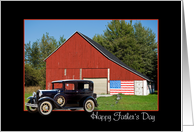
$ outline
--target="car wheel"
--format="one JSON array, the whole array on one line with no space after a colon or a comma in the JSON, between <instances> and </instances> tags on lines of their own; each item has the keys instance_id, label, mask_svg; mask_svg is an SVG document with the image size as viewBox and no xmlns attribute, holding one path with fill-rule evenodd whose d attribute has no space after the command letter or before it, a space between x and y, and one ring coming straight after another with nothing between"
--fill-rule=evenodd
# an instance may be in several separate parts
<instances>
[{"instance_id":1,"label":"car wheel","mask_svg":"<svg viewBox=\"0 0 194 132\"><path fill-rule=\"evenodd\" d=\"M55 99L58 104L62 107L65 106L65 101L66 103L65 97L64 97L60 95L61 96L57 96Z\"/></svg>"},{"instance_id":2,"label":"car wheel","mask_svg":"<svg viewBox=\"0 0 194 132\"><path fill-rule=\"evenodd\" d=\"M36 113L38 111L37 108L29 106L26 106L26 107L28 111L28 112L32 113ZM31 103L30 99L28 102L29 103Z\"/></svg>"},{"instance_id":3,"label":"car wheel","mask_svg":"<svg viewBox=\"0 0 194 132\"><path fill-rule=\"evenodd\" d=\"M87 112L92 112L93 111L95 106L94 105L94 101L90 99L88 99L84 104L84 110Z\"/></svg>"},{"instance_id":4,"label":"car wheel","mask_svg":"<svg viewBox=\"0 0 194 132\"><path fill-rule=\"evenodd\" d=\"M49 115L51 112L53 107L50 101L43 101L41 102L40 102L38 106L38 110L41 115Z\"/></svg>"}]
</instances>

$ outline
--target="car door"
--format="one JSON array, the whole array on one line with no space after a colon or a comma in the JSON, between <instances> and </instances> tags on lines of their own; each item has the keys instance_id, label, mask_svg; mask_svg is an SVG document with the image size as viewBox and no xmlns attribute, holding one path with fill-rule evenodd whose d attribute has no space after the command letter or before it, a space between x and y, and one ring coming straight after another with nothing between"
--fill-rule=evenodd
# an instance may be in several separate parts
<instances>
[{"instance_id":1,"label":"car door","mask_svg":"<svg viewBox=\"0 0 194 132\"><path fill-rule=\"evenodd\" d=\"M76 102L76 94L77 96L75 85L76 87L75 83L65 83L65 89L64 93L66 97L67 100L67 104L75 104Z\"/></svg>"},{"instance_id":2,"label":"car door","mask_svg":"<svg viewBox=\"0 0 194 132\"><path fill-rule=\"evenodd\" d=\"M77 100L79 101L83 98L89 96L93 95L92 94L92 92L89 88L89 83L78 83L78 89Z\"/></svg>"}]
</instances>

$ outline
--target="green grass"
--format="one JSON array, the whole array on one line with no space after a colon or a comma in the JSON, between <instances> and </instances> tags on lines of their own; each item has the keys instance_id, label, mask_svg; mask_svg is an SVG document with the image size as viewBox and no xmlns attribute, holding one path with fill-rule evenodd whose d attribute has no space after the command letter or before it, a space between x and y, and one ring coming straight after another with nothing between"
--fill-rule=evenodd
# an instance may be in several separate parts
<instances>
[{"instance_id":1,"label":"green grass","mask_svg":"<svg viewBox=\"0 0 194 132\"><path fill-rule=\"evenodd\" d=\"M32 93L25 93L25 102L26 104L29 100L30 99L26 99L30 96L32 96ZM25 107L25 110L27 110L25 105L24 109Z\"/></svg>"},{"instance_id":2,"label":"green grass","mask_svg":"<svg viewBox=\"0 0 194 132\"><path fill-rule=\"evenodd\" d=\"M145 96L127 95L125 95L121 94L122 99L119 100L117 104L116 101L117 95L109 96L111 97L101 97L97 98L97 101L99 105L95 110L157 110L157 94L152 94Z\"/></svg>"}]
</instances>

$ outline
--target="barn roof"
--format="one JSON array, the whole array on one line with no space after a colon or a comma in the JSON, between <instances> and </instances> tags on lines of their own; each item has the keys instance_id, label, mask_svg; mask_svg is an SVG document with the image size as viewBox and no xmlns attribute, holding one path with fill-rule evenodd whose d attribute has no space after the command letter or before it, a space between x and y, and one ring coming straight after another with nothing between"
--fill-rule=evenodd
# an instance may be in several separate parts
<instances>
[{"instance_id":1,"label":"barn roof","mask_svg":"<svg viewBox=\"0 0 194 132\"><path fill-rule=\"evenodd\" d=\"M52 81L52 83L56 83L69 82L79 82L80 84L80 82L84 83L89 82L93 82L89 80L55 80L57 81Z\"/></svg>"},{"instance_id":2,"label":"barn roof","mask_svg":"<svg viewBox=\"0 0 194 132\"><path fill-rule=\"evenodd\" d=\"M149 81L153 82L153 80L139 72L132 68L127 65L120 60L110 52L103 47L99 44L85 35L77 31L72 35L70 35L72 36L68 38L70 38L76 33L77 33L81 36L94 47L101 53L110 60L114 62L124 68L132 72L145 79ZM48 58L59 48L65 43L68 39L62 44L54 51L46 58L45 57L44 61Z\"/></svg>"}]
</instances>

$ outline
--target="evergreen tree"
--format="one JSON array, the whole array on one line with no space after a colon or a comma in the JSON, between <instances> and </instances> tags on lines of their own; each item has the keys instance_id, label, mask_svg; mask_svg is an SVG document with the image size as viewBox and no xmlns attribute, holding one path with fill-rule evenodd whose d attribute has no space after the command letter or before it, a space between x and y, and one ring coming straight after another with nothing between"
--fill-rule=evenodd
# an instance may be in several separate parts
<instances>
[{"instance_id":1,"label":"evergreen tree","mask_svg":"<svg viewBox=\"0 0 194 132\"><path fill-rule=\"evenodd\" d=\"M64 43L66 40L64 37L64 34L62 37L61 35L59 39L58 46L57 47Z\"/></svg>"},{"instance_id":2,"label":"evergreen tree","mask_svg":"<svg viewBox=\"0 0 194 132\"><path fill-rule=\"evenodd\" d=\"M40 58L40 54L39 45L37 41L33 43L32 46L30 60L31 63L33 68L38 69L39 67L40 62L41 62Z\"/></svg>"},{"instance_id":3,"label":"evergreen tree","mask_svg":"<svg viewBox=\"0 0 194 132\"><path fill-rule=\"evenodd\" d=\"M157 44L155 41L155 35L150 28L146 29L142 27L141 23L135 23L133 27L132 25L132 21L129 22L131 23L128 23L122 20L121 21L117 20L114 20L109 23L108 24L106 30L105 30L103 35L100 35L96 34L93 38L93 40L100 44L113 54L122 61L129 66L146 75L153 79L154 78L155 78L157 72L155 68L157 67L157 55L156 57L157 49Z\"/></svg>"},{"instance_id":4,"label":"evergreen tree","mask_svg":"<svg viewBox=\"0 0 194 132\"><path fill-rule=\"evenodd\" d=\"M52 51L57 47L55 47L57 44L56 40L54 38L50 37L49 38L49 33L46 32L46 36L44 33L43 35L39 44L40 44L41 59L42 60L41 67L44 67L45 66L45 62L42 61L48 56L48 55L52 53Z\"/></svg>"},{"instance_id":5,"label":"evergreen tree","mask_svg":"<svg viewBox=\"0 0 194 132\"><path fill-rule=\"evenodd\" d=\"M25 45L25 57L26 63L29 63L33 68L37 69L39 68L40 60L41 62L40 57L40 53L38 41L34 42L33 42L32 46L30 43L30 42L26 44Z\"/></svg>"},{"instance_id":6,"label":"evergreen tree","mask_svg":"<svg viewBox=\"0 0 194 132\"><path fill-rule=\"evenodd\" d=\"M152 78L156 78L156 75L153 73L157 73L157 68L156 70L157 64L157 43L155 39L155 35L152 31L152 30L148 28L144 28L140 22L134 24L135 37L137 41L137 45L141 46L140 47L140 53L142 62L143 66L142 64L143 73L147 75L148 76L152 76Z\"/></svg>"}]
</instances>

